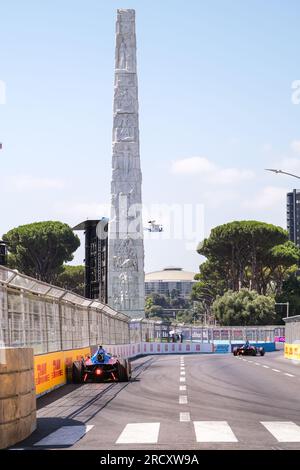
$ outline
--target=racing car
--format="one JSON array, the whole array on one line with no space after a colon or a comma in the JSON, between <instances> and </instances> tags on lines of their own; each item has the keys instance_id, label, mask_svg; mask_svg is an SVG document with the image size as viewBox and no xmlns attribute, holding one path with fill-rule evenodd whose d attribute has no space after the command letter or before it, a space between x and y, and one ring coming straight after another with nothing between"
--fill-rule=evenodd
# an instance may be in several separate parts
<instances>
[{"instance_id":1,"label":"racing car","mask_svg":"<svg viewBox=\"0 0 300 470\"><path fill-rule=\"evenodd\" d=\"M89 381L101 382L107 380L126 382L130 380L131 376L131 365L128 359L121 358L113 356L104 350L102 346L98 346L98 348L94 355L83 358L78 361L74 361L72 365L72 379L73 383L83 383Z\"/></svg>"},{"instance_id":2,"label":"racing car","mask_svg":"<svg viewBox=\"0 0 300 470\"><path fill-rule=\"evenodd\" d=\"M242 346L237 347L233 348L233 355L236 356L242 355L255 356L257 355L264 356L265 352L264 348L262 347L257 347L253 345L249 345L248 347Z\"/></svg>"}]
</instances>

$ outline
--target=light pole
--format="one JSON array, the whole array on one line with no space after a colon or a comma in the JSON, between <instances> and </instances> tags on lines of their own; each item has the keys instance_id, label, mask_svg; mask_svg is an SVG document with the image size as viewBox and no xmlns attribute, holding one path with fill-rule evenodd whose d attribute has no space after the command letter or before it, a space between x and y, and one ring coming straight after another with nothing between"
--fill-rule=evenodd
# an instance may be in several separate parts
<instances>
[{"instance_id":1,"label":"light pole","mask_svg":"<svg viewBox=\"0 0 300 470\"><path fill-rule=\"evenodd\" d=\"M287 309L287 317L289 317L289 302L284 302L286 303L275 303L275 305L286 305Z\"/></svg>"},{"instance_id":2,"label":"light pole","mask_svg":"<svg viewBox=\"0 0 300 470\"><path fill-rule=\"evenodd\" d=\"M264 169L267 171L273 172L277 174L283 174L294 177L298 179L300 179L300 176L289 173L279 169Z\"/></svg>"}]
</instances>

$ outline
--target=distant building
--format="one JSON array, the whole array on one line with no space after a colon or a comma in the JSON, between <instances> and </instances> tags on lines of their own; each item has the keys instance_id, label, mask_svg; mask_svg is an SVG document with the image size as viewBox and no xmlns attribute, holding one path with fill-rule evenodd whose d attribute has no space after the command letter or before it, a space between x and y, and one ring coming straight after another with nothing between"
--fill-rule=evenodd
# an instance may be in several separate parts
<instances>
[{"instance_id":1,"label":"distant building","mask_svg":"<svg viewBox=\"0 0 300 470\"><path fill-rule=\"evenodd\" d=\"M150 295L152 293L162 294L167 295L171 295L172 290L176 290L179 292L179 296L186 299L189 298L192 288L192 287L195 282L194 277L196 273L184 271L182 268L176 267L168 267L160 271L152 272L145 275L145 291L146 295Z\"/></svg>"},{"instance_id":2,"label":"distant building","mask_svg":"<svg viewBox=\"0 0 300 470\"><path fill-rule=\"evenodd\" d=\"M0 265L1 265L5 266L7 263L7 247L6 243L1 240L0 241Z\"/></svg>"},{"instance_id":3,"label":"distant building","mask_svg":"<svg viewBox=\"0 0 300 470\"><path fill-rule=\"evenodd\" d=\"M100 220L86 220L75 226L72 230L84 230L85 236L85 267L84 294L86 298L95 299L99 299L102 303L107 303L107 270L108 248L107 237L102 238L97 235L98 230L105 232L108 230L108 219L104 218Z\"/></svg>"},{"instance_id":4,"label":"distant building","mask_svg":"<svg viewBox=\"0 0 300 470\"><path fill-rule=\"evenodd\" d=\"M287 228L289 235L289 239L294 242L298 246L300 246L300 190L294 189L293 192L287 193Z\"/></svg>"}]
</instances>

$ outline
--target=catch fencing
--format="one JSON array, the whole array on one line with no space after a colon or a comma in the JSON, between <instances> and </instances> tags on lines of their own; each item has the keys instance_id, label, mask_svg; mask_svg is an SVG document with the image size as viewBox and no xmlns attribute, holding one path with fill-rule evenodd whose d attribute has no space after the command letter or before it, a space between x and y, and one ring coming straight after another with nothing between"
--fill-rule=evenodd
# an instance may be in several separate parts
<instances>
[{"instance_id":1,"label":"catch fencing","mask_svg":"<svg viewBox=\"0 0 300 470\"><path fill-rule=\"evenodd\" d=\"M86 299L69 291L42 282L21 274L16 271L0 266L0 346L17 347L33 347L35 355L59 351L73 350L93 346L98 344L109 345L124 345L156 342L161 343L230 343L238 343L247 340L255 342L274 342L277 336L284 336L284 326L234 327L211 327L191 325L179 325L175 326L165 322L145 319L132 319L126 315L116 311L97 300Z\"/></svg>"},{"instance_id":2,"label":"catch fencing","mask_svg":"<svg viewBox=\"0 0 300 470\"><path fill-rule=\"evenodd\" d=\"M97 344L129 344L129 317L116 311L96 300L87 299L68 291L36 280L4 267L0 265L0 345L11 347L33 347L35 355L54 351L78 349Z\"/></svg>"}]
</instances>

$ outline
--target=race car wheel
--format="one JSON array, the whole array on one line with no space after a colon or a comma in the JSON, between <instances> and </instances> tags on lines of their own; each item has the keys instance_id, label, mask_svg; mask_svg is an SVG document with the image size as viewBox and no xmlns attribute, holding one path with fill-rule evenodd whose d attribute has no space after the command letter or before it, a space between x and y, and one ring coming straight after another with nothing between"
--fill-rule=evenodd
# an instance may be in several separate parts
<instances>
[{"instance_id":1,"label":"race car wheel","mask_svg":"<svg viewBox=\"0 0 300 470\"><path fill-rule=\"evenodd\" d=\"M263 347L260 351L260 355L263 356L265 355L265 351Z\"/></svg>"},{"instance_id":2,"label":"race car wheel","mask_svg":"<svg viewBox=\"0 0 300 470\"><path fill-rule=\"evenodd\" d=\"M124 382L130 381L129 380L129 376L127 362L126 360L122 360L118 362L118 377L119 381Z\"/></svg>"},{"instance_id":3,"label":"race car wheel","mask_svg":"<svg viewBox=\"0 0 300 470\"><path fill-rule=\"evenodd\" d=\"M83 365L81 361L75 361L73 362L72 371L72 379L73 383L83 383Z\"/></svg>"},{"instance_id":4,"label":"race car wheel","mask_svg":"<svg viewBox=\"0 0 300 470\"><path fill-rule=\"evenodd\" d=\"M256 351L257 350L253 349L252 354L252 356L256 356Z\"/></svg>"},{"instance_id":5,"label":"race car wheel","mask_svg":"<svg viewBox=\"0 0 300 470\"><path fill-rule=\"evenodd\" d=\"M235 349L233 352L234 357L235 356L239 355L238 354L238 353Z\"/></svg>"}]
</instances>

